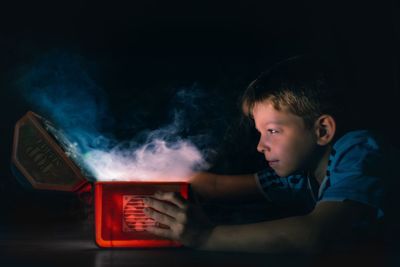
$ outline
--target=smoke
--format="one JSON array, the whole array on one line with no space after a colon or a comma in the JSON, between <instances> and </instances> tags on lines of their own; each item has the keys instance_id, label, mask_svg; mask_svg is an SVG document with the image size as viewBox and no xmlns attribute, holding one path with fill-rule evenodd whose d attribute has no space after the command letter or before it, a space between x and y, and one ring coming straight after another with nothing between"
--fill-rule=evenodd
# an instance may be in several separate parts
<instances>
[{"instance_id":1,"label":"smoke","mask_svg":"<svg viewBox=\"0 0 400 267\"><path fill-rule=\"evenodd\" d=\"M189 142L184 140L177 142L172 146L162 139L156 139L151 142L133 151L128 151L113 150L109 151L93 150L85 155L85 160L95 172L95 177L99 180L170 180L179 181L189 179L193 174L194 168L205 164L201 154L197 148Z\"/></svg>"},{"instance_id":2,"label":"smoke","mask_svg":"<svg viewBox=\"0 0 400 267\"><path fill-rule=\"evenodd\" d=\"M139 181L153 181L157 180L186 181L197 171L207 169L209 165L205 159L204 153L210 152L203 141L207 139L205 134L192 135L187 131L191 117L199 111L195 103L200 91L194 88L178 91L173 102L174 106L171 122L155 130L138 133L129 140L117 140L111 131L106 133L105 129L112 129L115 121L110 117L107 107L107 94L91 79L88 70L92 69L81 57L58 51L54 51L43 56L21 71L18 86L34 110L49 120L44 122L45 127L58 141L66 153L81 169L84 174L90 179L100 181L108 180ZM195 144L202 146L201 151Z\"/></svg>"}]
</instances>

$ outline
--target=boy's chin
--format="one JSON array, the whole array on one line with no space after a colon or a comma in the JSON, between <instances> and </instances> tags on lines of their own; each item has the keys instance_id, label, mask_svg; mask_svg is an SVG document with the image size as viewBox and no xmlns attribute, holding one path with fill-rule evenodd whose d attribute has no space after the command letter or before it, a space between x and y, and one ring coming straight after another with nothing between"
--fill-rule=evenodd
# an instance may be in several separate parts
<instances>
[{"instance_id":1,"label":"boy's chin","mask_svg":"<svg viewBox=\"0 0 400 267\"><path fill-rule=\"evenodd\" d=\"M274 169L275 173L280 177L286 177L294 173L296 171L290 170Z\"/></svg>"},{"instance_id":2,"label":"boy's chin","mask_svg":"<svg viewBox=\"0 0 400 267\"><path fill-rule=\"evenodd\" d=\"M276 173L279 177L283 177L287 176L286 173L286 172L280 170L274 169L275 175Z\"/></svg>"}]
</instances>

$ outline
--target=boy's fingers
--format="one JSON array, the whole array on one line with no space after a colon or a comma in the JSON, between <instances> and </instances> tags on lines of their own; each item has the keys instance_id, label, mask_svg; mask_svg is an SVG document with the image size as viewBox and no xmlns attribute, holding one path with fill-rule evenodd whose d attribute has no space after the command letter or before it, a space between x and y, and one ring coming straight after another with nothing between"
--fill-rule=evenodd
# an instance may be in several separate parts
<instances>
[{"instance_id":1,"label":"boy's fingers","mask_svg":"<svg viewBox=\"0 0 400 267\"><path fill-rule=\"evenodd\" d=\"M163 213L168 215L172 217L175 217L179 212L179 208L169 203L164 202L157 199L151 198L144 198L143 201L145 205L150 207Z\"/></svg>"},{"instance_id":2,"label":"boy's fingers","mask_svg":"<svg viewBox=\"0 0 400 267\"><path fill-rule=\"evenodd\" d=\"M145 208L143 211L146 215L158 222L168 226L170 227L174 222L175 220L171 217L165 214L159 212L155 210L149 208Z\"/></svg>"},{"instance_id":3,"label":"boy's fingers","mask_svg":"<svg viewBox=\"0 0 400 267\"><path fill-rule=\"evenodd\" d=\"M180 208L181 209L186 209L187 205L186 202L180 194L175 192L156 192L154 195L155 198L162 200L168 201L174 204Z\"/></svg>"},{"instance_id":4,"label":"boy's fingers","mask_svg":"<svg viewBox=\"0 0 400 267\"><path fill-rule=\"evenodd\" d=\"M166 229L157 227L150 226L145 229L146 231L155 235L169 239L173 239L173 235L171 230L170 229Z\"/></svg>"}]
</instances>

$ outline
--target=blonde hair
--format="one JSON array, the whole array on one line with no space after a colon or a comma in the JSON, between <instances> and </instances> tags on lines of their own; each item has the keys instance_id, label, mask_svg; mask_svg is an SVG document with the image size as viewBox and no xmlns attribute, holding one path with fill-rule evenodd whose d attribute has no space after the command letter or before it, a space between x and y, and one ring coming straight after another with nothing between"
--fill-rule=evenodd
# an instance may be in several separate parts
<instances>
[{"instance_id":1,"label":"blonde hair","mask_svg":"<svg viewBox=\"0 0 400 267\"><path fill-rule=\"evenodd\" d=\"M342 79L337 79L327 67L325 61L323 65L319 59L301 56L301 57L292 58L279 63L269 70L263 73L255 80L251 83L245 91L242 98L242 109L244 114L248 117L252 118L252 111L255 104L265 101L270 101L277 110L287 109L291 113L303 118L306 126L311 128L314 124L315 120L323 114L328 114L332 116L337 120L338 116L342 119L345 105L344 102L345 97L344 94L346 87Z\"/></svg>"}]
</instances>

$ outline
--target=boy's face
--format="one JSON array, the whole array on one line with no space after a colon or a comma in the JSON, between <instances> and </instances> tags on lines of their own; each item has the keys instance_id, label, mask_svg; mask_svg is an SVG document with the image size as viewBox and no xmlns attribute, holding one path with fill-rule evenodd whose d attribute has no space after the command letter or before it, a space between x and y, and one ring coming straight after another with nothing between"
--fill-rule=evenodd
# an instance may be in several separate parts
<instances>
[{"instance_id":1,"label":"boy's face","mask_svg":"<svg viewBox=\"0 0 400 267\"><path fill-rule=\"evenodd\" d=\"M257 149L260 153L263 153L271 168L281 177L289 175L297 170L301 170L307 167L314 153L317 146L315 132L311 129L306 128L305 124L302 118L291 113L284 107L279 111L275 109L271 101L267 100L256 104L253 109L253 115L256 128L260 134L260 138Z\"/></svg>"}]
</instances>

